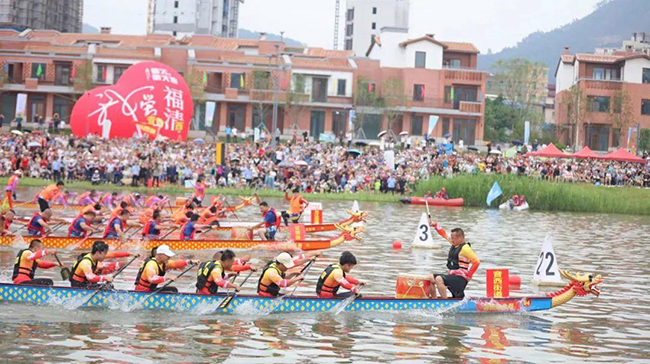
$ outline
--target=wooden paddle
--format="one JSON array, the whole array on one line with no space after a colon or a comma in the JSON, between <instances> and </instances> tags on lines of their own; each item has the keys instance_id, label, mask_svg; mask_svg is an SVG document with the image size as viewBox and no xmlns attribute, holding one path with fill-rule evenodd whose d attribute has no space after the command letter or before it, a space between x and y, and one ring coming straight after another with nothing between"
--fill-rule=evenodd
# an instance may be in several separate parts
<instances>
[{"instance_id":1,"label":"wooden paddle","mask_svg":"<svg viewBox=\"0 0 650 364\"><path fill-rule=\"evenodd\" d=\"M63 266L63 265L58 257L58 256L55 252L54 256L60 267L62 268L60 272L62 280L67 281L68 281L71 275L71 272L69 268Z\"/></svg>"},{"instance_id":2,"label":"wooden paddle","mask_svg":"<svg viewBox=\"0 0 650 364\"><path fill-rule=\"evenodd\" d=\"M240 291L235 291L231 294L227 295L227 296L219 305L217 309L221 309L224 310L229 306L232 301L237 295ZM246 282L252 275L254 271L252 269L249 274L246 276L244 280L240 286L241 289ZM234 282L234 278L233 281L231 282Z\"/></svg>"},{"instance_id":3,"label":"wooden paddle","mask_svg":"<svg viewBox=\"0 0 650 364\"><path fill-rule=\"evenodd\" d=\"M238 221L241 221L237 215L234 208L230 205L226 198L224 198L224 202L226 203L227 207L231 208L232 211L231 211Z\"/></svg>"},{"instance_id":4,"label":"wooden paddle","mask_svg":"<svg viewBox=\"0 0 650 364\"><path fill-rule=\"evenodd\" d=\"M129 262L120 268L113 274L113 278L117 277L120 274L134 261L141 256L137 253ZM85 305L89 302L101 291L105 288L109 286L109 282L105 283L97 289L97 291L92 294L84 303L80 305L80 307Z\"/></svg>"},{"instance_id":5,"label":"wooden paddle","mask_svg":"<svg viewBox=\"0 0 650 364\"><path fill-rule=\"evenodd\" d=\"M350 297L349 302L348 302L338 309L335 314L337 315L339 314L352 304L360 295L361 288L364 286L359 286L356 293L352 296Z\"/></svg>"},{"instance_id":6,"label":"wooden paddle","mask_svg":"<svg viewBox=\"0 0 650 364\"><path fill-rule=\"evenodd\" d=\"M168 233L158 240L163 240L167 237L173 232L179 228L178 226L175 226L171 228Z\"/></svg>"},{"instance_id":7,"label":"wooden paddle","mask_svg":"<svg viewBox=\"0 0 650 364\"><path fill-rule=\"evenodd\" d=\"M193 263L188 266L189 267L184 270L176 276L176 278L168 280L164 285L158 288L152 292L143 299L138 303L138 306L142 306L143 302L144 303L151 297L162 290L169 285L174 282L179 278L189 271L194 268L197 264Z\"/></svg>"},{"instance_id":8,"label":"wooden paddle","mask_svg":"<svg viewBox=\"0 0 650 364\"><path fill-rule=\"evenodd\" d=\"M77 249L83 245L92 235L95 232L92 232L88 234L78 242L73 245L67 247L66 249L69 250L73 250Z\"/></svg>"},{"instance_id":9,"label":"wooden paddle","mask_svg":"<svg viewBox=\"0 0 650 364\"><path fill-rule=\"evenodd\" d=\"M313 258L300 272L301 275L302 273L304 277L303 280L307 277L306 276L314 262L315 262L316 258ZM296 291L299 286L299 282L294 288L290 295L287 297L290 298L294 295Z\"/></svg>"}]
</instances>

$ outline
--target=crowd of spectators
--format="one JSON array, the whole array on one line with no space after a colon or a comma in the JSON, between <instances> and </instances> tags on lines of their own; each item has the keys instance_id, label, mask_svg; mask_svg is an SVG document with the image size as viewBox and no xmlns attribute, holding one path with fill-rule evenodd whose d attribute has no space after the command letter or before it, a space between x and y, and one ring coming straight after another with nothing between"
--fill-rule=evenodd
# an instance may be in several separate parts
<instances>
[{"instance_id":1,"label":"crowd of spectators","mask_svg":"<svg viewBox=\"0 0 650 364\"><path fill-rule=\"evenodd\" d=\"M602 185L633 186L650 187L650 166L639 163L622 163L602 160L580 159L543 159L518 155L514 157L465 151L449 153L435 145L396 149L386 152L375 146L351 145L310 142L301 140L295 143L280 143L273 149L265 145L250 143L228 144L225 165L216 166L214 144L194 141L181 142L122 139L104 140L92 137L82 139L36 132L20 135L13 133L0 133L0 176L7 176L17 169L21 169L26 177L71 181L89 181L96 185L109 184L156 187L165 184L182 184L202 176L208 186L233 187L238 188L249 187L285 190L296 186L307 192L342 192L409 193L417 181L433 175L452 176L459 173L483 173L506 174L512 173L551 180L560 183L581 182Z\"/></svg>"}]
</instances>

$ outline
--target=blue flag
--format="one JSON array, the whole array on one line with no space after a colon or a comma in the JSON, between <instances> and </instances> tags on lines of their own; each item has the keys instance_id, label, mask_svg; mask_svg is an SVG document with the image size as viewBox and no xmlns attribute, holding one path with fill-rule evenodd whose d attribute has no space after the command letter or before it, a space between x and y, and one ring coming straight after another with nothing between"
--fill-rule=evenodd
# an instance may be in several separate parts
<instances>
[{"instance_id":1,"label":"blue flag","mask_svg":"<svg viewBox=\"0 0 650 364\"><path fill-rule=\"evenodd\" d=\"M491 203L491 202L501 195L502 195L502 190L499 185L496 181L495 182L487 196L486 202L489 207Z\"/></svg>"}]
</instances>

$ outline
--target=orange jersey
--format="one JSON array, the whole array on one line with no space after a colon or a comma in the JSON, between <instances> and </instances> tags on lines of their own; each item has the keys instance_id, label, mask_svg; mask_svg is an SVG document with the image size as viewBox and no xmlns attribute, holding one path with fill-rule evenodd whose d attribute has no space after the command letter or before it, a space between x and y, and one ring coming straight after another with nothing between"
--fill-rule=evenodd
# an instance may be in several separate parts
<instances>
[{"instance_id":1,"label":"orange jersey","mask_svg":"<svg viewBox=\"0 0 650 364\"><path fill-rule=\"evenodd\" d=\"M60 191L57 185L55 184L51 184L41 191L38 196L47 201L52 201L52 200Z\"/></svg>"}]
</instances>

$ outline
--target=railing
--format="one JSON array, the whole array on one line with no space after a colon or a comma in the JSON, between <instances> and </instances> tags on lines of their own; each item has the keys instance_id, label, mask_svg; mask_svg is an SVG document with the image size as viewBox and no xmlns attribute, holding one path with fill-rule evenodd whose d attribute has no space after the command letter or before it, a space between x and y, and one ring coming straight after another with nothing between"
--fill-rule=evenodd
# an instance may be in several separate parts
<instances>
[{"instance_id":1,"label":"railing","mask_svg":"<svg viewBox=\"0 0 650 364\"><path fill-rule=\"evenodd\" d=\"M618 91L622 90L623 82L618 79L604 80L589 78L582 78L577 81L585 81L586 88L590 89L601 90L605 90Z\"/></svg>"},{"instance_id":2,"label":"railing","mask_svg":"<svg viewBox=\"0 0 650 364\"><path fill-rule=\"evenodd\" d=\"M446 80L460 81L473 82L482 82L486 79L486 75L483 71L470 70L452 69L446 68L444 70L444 76Z\"/></svg>"},{"instance_id":3,"label":"railing","mask_svg":"<svg viewBox=\"0 0 650 364\"><path fill-rule=\"evenodd\" d=\"M209 93L222 94L224 93L224 89L222 86L212 85L209 84L205 86L204 91L204 92Z\"/></svg>"},{"instance_id":4,"label":"railing","mask_svg":"<svg viewBox=\"0 0 650 364\"><path fill-rule=\"evenodd\" d=\"M459 111L463 112L472 113L480 113L481 111L481 105L483 105L479 102L475 102L461 101L459 107Z\"/></svg>"}]
</instances>

